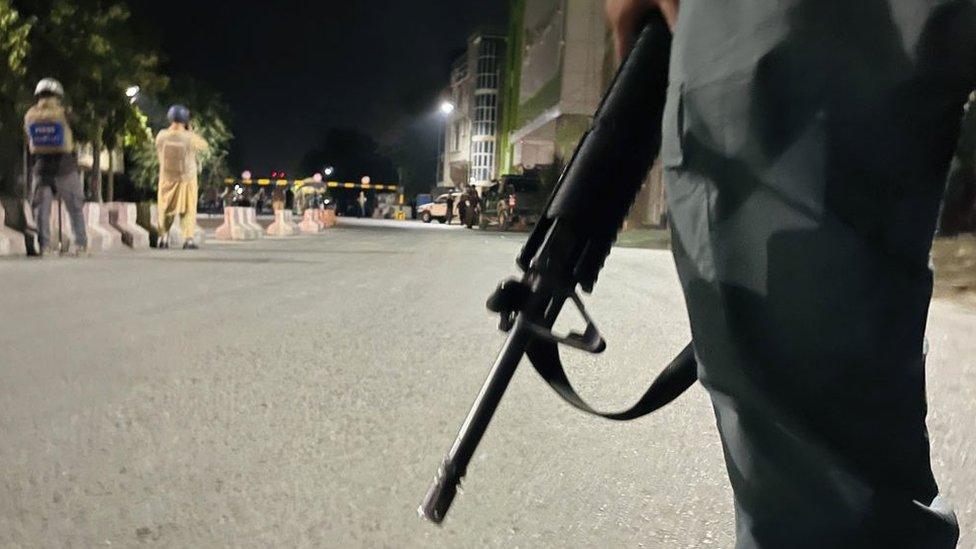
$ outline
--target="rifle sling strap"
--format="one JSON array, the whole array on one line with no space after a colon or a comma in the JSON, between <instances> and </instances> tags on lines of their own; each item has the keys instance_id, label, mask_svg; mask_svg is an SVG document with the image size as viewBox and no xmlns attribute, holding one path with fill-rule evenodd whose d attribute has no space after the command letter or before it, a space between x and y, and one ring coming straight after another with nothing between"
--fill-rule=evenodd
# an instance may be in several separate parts
<instances>
[{"instance_id":1,"label":"rifle sling strap","mask_svg":"<svg viewBox=\"0 0 976 549\"><path fill-rule=\"evenodd\" d=\"M557 344L533 338L527 349L526 353L533 367L555 392L568 403L583 412L616 421L627 421L645 416L665 406L682 394L697 381L697 364L694 354L693 346L690 342L669 365L661 372L638 402L629 409L614 413L601 412L593 408L582 399L572 386L566 374L560 358Z\"/></svg>"}]
</instances>

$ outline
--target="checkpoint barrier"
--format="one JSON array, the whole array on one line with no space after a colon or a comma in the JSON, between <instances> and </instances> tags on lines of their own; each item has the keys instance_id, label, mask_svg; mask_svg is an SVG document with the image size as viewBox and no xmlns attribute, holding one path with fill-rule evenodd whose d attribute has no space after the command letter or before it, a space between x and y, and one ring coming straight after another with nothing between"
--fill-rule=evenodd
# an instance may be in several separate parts
<instances>
[{"instance_id":1,"label":"checkpoint barrier","mask_svg":"<svg viewBox=\"0 0 976 549\"><path fill-rule=\"evenodd\" d=\"M298 233L300 229L293 221L293 211L285 209L274 210L275 217L275 221L268 227L266 232L268 236L277 237L283 237L292 236Z\"/></svg>"},{"instance_id":2,"label":"checkpoint barrier","mask_svg":"<svg viewBox=\"0 0 976 549\"><path fill-rule=\"evenodd\" d=\"M314 209L310 208L305 210L303 215L303 219L299 224L300 231L305 234L315 234L321 231L325 228L323 223L319 221L318 209Z\"/></svg>"},{"instance_id":3,"label":"checkpoint barrier","mask_svg":"<svg viewBox=\"0 0 976 549\"><path fill-rule=\"evenodd\" d=\"M249 217L253 218L256 214L254 208L225 206L224 211L224 221L222 225L215 230L215 238L219 240L255 240L260 238L262 231L254 229L248 222Z\"/></svg>"},{"instance_id":4,"label":"checkpoint barrier","mask_svg":"<svg viewBox=\"0 0 976 549\"><path fill-rule=\"evenodd\" d=\"M4 208L0 207L0 255L27 255L27 249L26 240L23 234L13 229L6 226L6 214Z\"/></svg>"},{"instance_id":5,"label":"checkpoint barrier","mask_svg":"<svg viewBox=\"0 0 976 549\"><path fill-rule=\"evenodd\" d=\"M109 210L102 204L89 202L84 204L83 211L89 247L90 250L107 251L121 249L123 245L122 234L109 224Z\"/></svg>"},{"instance_id":6,"label":"checkpoint barrier","mask_svg":"<svg viewBox=\"0 0 976 549\"><path fill-rule=\"evenodd\" d=\"M107 210L109 222L121 235L123 244L134 249L145 249L149 248L150 242L150 236L148 231L137 224L137 207L136 203L115 202L104 204Z\"/></svg>"}]
</instances>

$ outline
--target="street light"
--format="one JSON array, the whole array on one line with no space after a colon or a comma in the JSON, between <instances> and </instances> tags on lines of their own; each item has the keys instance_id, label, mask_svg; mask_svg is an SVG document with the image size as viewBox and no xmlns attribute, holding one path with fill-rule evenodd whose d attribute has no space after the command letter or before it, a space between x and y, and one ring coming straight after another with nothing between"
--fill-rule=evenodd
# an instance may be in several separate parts
<instances>
[{"instance_id":1,"label":"street light","mask_svg":"<svg viewBox=\"0 0 976 549\"><path fill-rule=\"evenodd\" d=\"M140 94L141 90L140 86L135 85L128 87L125 91L125 95L130 100L130 104L134 104L138 98L139 94Z\"/></svg>"},{"instance_id":2,"label":"street light","mask_svg":"<svg viewBox=\"0 0 976 549\"><path fill-rule=\"evenodd\" d=\"M444 100L441 104L439 109L443 115L447 116L453 113L456 107L455 107L454 103L448 100Z\"/></svg>"},{"instance_id":3,"label":"street light","mask_svg":"<svg viewBox=\"0 0 976 549\"><path fill-rule=\"evenodd\" d=\"M323 169L324 176L330 176L334 173L334 169L332 166L328 166Z\"/></svg>"}]
</instances>

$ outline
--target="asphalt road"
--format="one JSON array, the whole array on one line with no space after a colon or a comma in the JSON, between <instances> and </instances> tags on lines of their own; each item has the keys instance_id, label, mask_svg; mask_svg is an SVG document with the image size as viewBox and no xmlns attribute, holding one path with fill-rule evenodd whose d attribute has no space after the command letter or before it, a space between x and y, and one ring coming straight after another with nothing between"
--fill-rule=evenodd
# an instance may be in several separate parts
<instances>
[{"instance_id":1,"label":"asphalt road","mask_svg":"<svg viewBox=\"0 0 976 549\"><path fill-rule=\"evenodd\" d=\"M485 439L449 519L441 529L422 522L414 511L503 340L482 304L499 279L510 274L521 237L407 223L347 222L346 227L318 236L207 246L205 250L123 253L86 259L0 260L0 546L297 546L360 547L731 547L734 533L731 498L709 402L699 387L654 417L628 424L614 424L580 415L556 399L529 368L521 368ZM610 348L599 360L573 355L572 373L586 395L606 408L624 407L642 392L650 378L689 338L679 289L668 252L617 249L589 305L609 339ZM961 547L976 547L976 311L938 300L931 310L929 367L930 421L937 474L966 531Z\"/></svg>"}]
</instances>

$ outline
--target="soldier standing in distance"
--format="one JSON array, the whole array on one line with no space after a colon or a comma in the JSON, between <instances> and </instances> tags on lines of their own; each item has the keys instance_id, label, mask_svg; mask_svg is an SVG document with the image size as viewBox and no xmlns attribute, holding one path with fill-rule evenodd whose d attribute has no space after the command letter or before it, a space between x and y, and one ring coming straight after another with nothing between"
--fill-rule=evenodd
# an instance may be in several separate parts
<instances>
[{"instance_id":1,"label":"soldier standing in distance","mask_svg":"<svg viewBox=\"0 0 976 549\"><path fill-rule=\"evenodd\" d=\"M35 90L36 102L25 115L24 126L33 163L31 171L32 187L32 209L38 228L39 251L41 255L52 250L50 239L52 202L55 192L65 204L75 238L75 253L83 255L88 253L88 243L83 209L84 201L84 192L74 151L74 139L66 110L62 104L64 90L59 81L46 77L38 83Z\"/></svg>"},{"instance_id":2,"label":"soldier standing in distance","mask_svg":"<svg viewBox=\"0 0 976 549\"><path fill-rule=\"evenodd\" d=\"M176 215L181 215L181 231L184 242L183 249L198 249L194 238L198 197L198 164L197 155L209 149L207 143L198 135L189 128L190 110L183 105L173 105L168 112L168 118L171 123L169 128L161 130L157 136L156 145L160 166L160 171L157 201L159 214L158 223L159 238L157 248L164 249L169 247L168 234Z\"/></svg>"}]
</instances>

